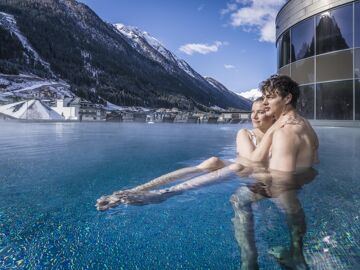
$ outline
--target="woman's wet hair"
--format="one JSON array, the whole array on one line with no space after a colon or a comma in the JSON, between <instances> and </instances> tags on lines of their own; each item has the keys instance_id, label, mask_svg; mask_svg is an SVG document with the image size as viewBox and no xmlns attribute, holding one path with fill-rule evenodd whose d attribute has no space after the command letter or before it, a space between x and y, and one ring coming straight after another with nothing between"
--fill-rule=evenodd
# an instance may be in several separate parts
<instances>
[{"instance_id":1,"label":"woman's wet hair","mask_svg":"<svg viewBox=\"0 0 360 270\"><path fill-rule=\"evenodd\" d=\"M261 83L259 88L263 95L267 93L276 93L279 95L283 98L289 94L293 95L290 103L295 109L296 107L297 101L300 95L300 92L298 84L288 76L276 74L271 76L266 80Z\"/></svg>"}]
</instances>

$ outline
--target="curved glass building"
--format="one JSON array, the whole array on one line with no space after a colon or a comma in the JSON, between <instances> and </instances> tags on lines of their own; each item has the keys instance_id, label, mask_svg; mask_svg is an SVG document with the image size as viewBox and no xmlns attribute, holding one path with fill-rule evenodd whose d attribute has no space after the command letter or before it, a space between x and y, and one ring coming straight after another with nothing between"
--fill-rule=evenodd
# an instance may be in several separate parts
<instances>
[{"instance_id":1,"label":"curved glass building","mask_svg":"<svg viewBox=\"0 0 360 270\"><path fill-rule=\"evenodd\" d=\"M289 0L279 12L276 19L276 44L278 52L278 73L288 75L300 84L301 97L298 103L298 108L302 115L321 124L360 126L360 1L328 0Z\"/></svg>"}]
</instances>

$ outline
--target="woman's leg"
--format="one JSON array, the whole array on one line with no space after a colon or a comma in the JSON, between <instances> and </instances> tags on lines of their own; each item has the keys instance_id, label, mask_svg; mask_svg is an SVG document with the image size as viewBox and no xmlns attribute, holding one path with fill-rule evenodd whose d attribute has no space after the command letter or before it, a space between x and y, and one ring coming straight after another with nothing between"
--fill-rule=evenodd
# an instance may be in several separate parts
<instances>
[{"instance_id":1,"label":"woman's leg","mask_svg":"<svg viewBox=\"0 0 360 270\"><path fill-rule=\"evenodd\" d=\"M116 206L116 203L121 203L120 200L127 196L131 193L136 193L150 190L154 188L171 182L180 178L188 176L195 173L198 173L215 171L224 167L225 163L217 157L211 157L198 165L193 167L188 167L177 170L161 176L150 181L146 183L131 189L125 190L115 191L112 195L104 196L98 199L96 205L98 210L105 210L111 207Z\"/></svg>"},{"instance_id":2,"label":"woman's leg","mask_svg":"<svg viewBox=\"0 0 360 270\"><path fill-rule=\"evenodd\" d=\"M211 157L198 165L193 167L188 167L177 170L164 175L154 179L142 185L136 187L130 190L136 192L149 190L154 188L168 183L178 179L189 175L195 173L199 173L203 172L214 171L224 167L225 163L217 157Z\"/></svg>"},{"instance_id":3,"label":"woman's leg","mask_svg":"<svg viewBox=\"0 0 360 270\"><path fill-rule=\"evenodd\" d=\"M232 195L230 201L232 204L234 211L234 217L232 220L234 225L235 237L238 243L240 249L241 259L241 270L259 269L257 260L258 256L255 240L254 220L253 216L252 205L255 202L264 198L262 195L252 192L247 186L243 186L238 189L236 193Z\"/></svg>"},{"instance_id":4,"label":"woman's leg","mask_svg":"<svg viewBox=\"0 0 360 270\"><path fill-rule=\"evenodd\" d=\"M232 164L201 176L195 177L187 181L171 187L169 188L151 191L143 191L131 192L115 193L112 195L107 196L103 196L97 200L96 206L98 210L106 210L109 208L114 207L120 204L127 204L142 205L152 203L158 203L163 201L170 197L188 190L194 189L208 184L211 184L224 178L244 168L241 164Z\"/></svg>"}]
</instances>

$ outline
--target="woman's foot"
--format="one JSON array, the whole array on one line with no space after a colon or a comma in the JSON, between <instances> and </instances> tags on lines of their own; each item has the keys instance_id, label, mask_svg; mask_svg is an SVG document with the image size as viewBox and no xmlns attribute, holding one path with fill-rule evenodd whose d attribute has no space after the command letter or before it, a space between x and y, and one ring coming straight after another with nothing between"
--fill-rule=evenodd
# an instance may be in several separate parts
<instances>
[{"instance_id":1,"label":"woman's foot","mask_svg":"<svg viewBox=\"0 0 360 270\"><path fill-rule=\"evenodd\" d=\"M173 192L168 189L164 190L148 191L143 191L133 192L129 191L117 192L111 195L107 196L103 196L98 199L96 205L97 210L104 211L122 204L139 205L137 206L156 203L160 203L164 201L168 198L178 193Z\"/></svg>"}]
</instances>

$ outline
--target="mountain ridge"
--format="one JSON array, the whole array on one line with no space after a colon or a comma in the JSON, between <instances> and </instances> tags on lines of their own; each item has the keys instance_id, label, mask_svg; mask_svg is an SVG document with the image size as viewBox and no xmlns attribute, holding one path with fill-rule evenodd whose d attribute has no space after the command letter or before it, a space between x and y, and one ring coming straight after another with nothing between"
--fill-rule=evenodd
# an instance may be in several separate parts
<instances>
[{"instance_id":1,"label":"mountain ridge","mask_svg":"<svg viewBox=\"0 0 360 270\"><path fill-rule=\"evenodd\" d=\"M19 29L40 57L51 67L51 72L36 61L36 57L24 58L24 48L15 35L6 30L4 26L0 23L0 42L5 45L0 52L0 72L8 74L29 73L44 77L53 78L66 81L76 95L95 102L106 100L119 105L133 105L151 107L177 107L183 109L206 109L214 105L226 108L232 107L246 110L242 101L207 84L205 79L195 78L191 79L188 73L179 72L180 66L171 72L158 62L145 56L131 46L126 38L114 30L114 26L110 25L102 20L87 6L74 0L1 0L0 5L0 12L13 16Z\"/></svg>"}]
</instances>

